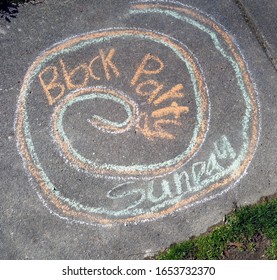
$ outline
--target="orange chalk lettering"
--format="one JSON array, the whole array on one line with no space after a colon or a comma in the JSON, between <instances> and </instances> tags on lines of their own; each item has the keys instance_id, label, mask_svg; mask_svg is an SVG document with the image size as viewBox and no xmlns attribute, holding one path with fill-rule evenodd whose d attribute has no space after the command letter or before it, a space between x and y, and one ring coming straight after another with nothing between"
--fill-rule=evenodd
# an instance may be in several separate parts
<instances>
[{"instance_id":1,"label":"orange chalk lettering","mask_svg":"<svg viewBox=\"0 0 277 280\"><path fill-rule=\"evenodd\" d=\"M163 125L170 125L168 124L179 126L183 123L180 122L175 120L163 119L155 120L153 125L151 126L154 128L150 128L150 123L148 115L146 112L145 112L140 115L139 120L136 127L138 131L144 135L147 139L151 140L151 141L155 139L155 138L168 139L170 140L175 139L175 135L166 131L165 130L162 126Z\"/></svg>"},{"instance_id":2,"label":"orange chalk lettering","mask_svg":"<svg viewBox=\"0 0 277 280\"><path fill-rule=\"evenodd\" d=\"M95 80L100 80L101 78L95 75L93 70L93 66L94 62L98 60L99 59L101 58L99 56L95 56L97 57L93 58L89 64L88 69L91 77Z\"/></svg>"},{"instance_id":3,"label":"orange chalk lettering","mask_svg":"<svg viewBox=\"0 0 277 280\"><path fill-rule=\"evenodd\" d=\"M181 113L187 113L189 112L189 108L186 106L179 106L176 102L172 102L172 103L170 106L156 110L152 112L151 116L155 118L159 118L173 114L176 119L179 118L180 118Z\"/></svg>"},{"instance_id":4,"label":"orange chalk lettering","mask_svg":"<svg viewBox=\"0 0 277 280\"><path fill-rule=\"evenodd\" d=\"M72 70L70 71L67 70L64 62L62 61L64 60L60 60L60 64L62 68L63 73L67 88L70 90L72 89L76 89L86 87L89 79L89 73L87 65L85 63L78 66ZM73 82L73 78L77 76L80 77L80 73L83 73L83 79L81 83L75 84Z\"/></svg>"},{"instance_id":5,"label":"orange chalk lettering","mask_svg":"<svg viewBox=\"0 0 277 280\"><path fill-rule=\"evenodd\" d=\"M140 115L139 120L136 126L137 130L147 138L147 139L152 140L156 137L159 137L157 132L153 132L149 127L149 120L148 116L146 112L145 112Z\"/></svg>"},{"instance_id":6,"label":"orange chalk lettering","mask_svg":"<svg viewBox=\"0 0 277 280\"><path fill-rule=\"evenodd\" d=\"M104 52L101 48L99 51L100 56L102 60L102 62L106 77L107 80L110 80L111 76L109 70L110 67L112 71L115 75L117 78L120 74L120 73L118 69L114 63L113 64L112 59L115 53L115 49L112 48L108 53L106 57L105 56Z\"/></svg>"},{"instance_id":7,"label":"orange chalk lettering","mask_svg":"<svg viewBox=\"0 0 277 280\"><path fill-rule=\"evenodd\" d=\"M141 83L137 85L136 91L139 95L144 96L148 95L149 97L147 101L150 103L152 102L163 87L163 85L153 80L148 80L146 81ZM148 87L146 86L154 87L154 89L143 91L143 87Z\"/></svg>"},{"instance_id":8,"label":"orange chalk lettering","mask_svg":"<svg viewBox=\"0 0 277 280\"><path fill-rule=\"evenodd\" d=\"M152 103L156 106L166 100L173 98L180 98L184 97L184 94L179 91L183 90L183 86L182 84L178 84L174 86L173 86L170 90L163 94Z\"/></svg>"},{"instance_id":9,"label":"orange chalk lettering","mask_svg":"<svg viewBox=\"0 0 277 280\"><path fill-rule=\"evenodd\" d=\"M58 76L59 76L58 72L57 67L53 66L48 66L42 71L38 74L38 75L40 82L41 85L47 98L49 105L52 105L64 95L65 87L63 84L59 84L57 81ZM52 73L52 78L50 82L46 84L43 78L43 75L47 73ZM53 94L54 93L50 91L55 89L59 89L59 93L54 97Z\"/></svg>"},{"instance_id":10,"label":"orange chalk lettering","mask_svg":"<svg viewBox=\"0 0 277 280\"><path fill-rule=\"evenodd\" d=\"M161 60L161 59L156 56L152 55L149 53L145 55L142 61L138 67L130 83L132 87L133 86L134 86L142 74L148 75L161 73L160 72L164 69L164 64ZM150 61L154 61L158 63L159 64L158 68L149 70L149 69L146 68L146 65L149 64Z\"/></svg>"},{"instance_id":11,"label":"orange chalk lettering","mask_svg":"<svg viewBox=\"0 0 277 280\"><path fill-rule=\"evenodd\" d=\"M153 126L155 129L155 130L159 132L159 136L162 138L167 139L175 139L175 137L174 135L170 133L165 131L161 126L161 125L165 125L172 124L178 126L182 125L182 123L175 120L165 119L159 119L154 122Z\"/></svg>"}]
</instances>

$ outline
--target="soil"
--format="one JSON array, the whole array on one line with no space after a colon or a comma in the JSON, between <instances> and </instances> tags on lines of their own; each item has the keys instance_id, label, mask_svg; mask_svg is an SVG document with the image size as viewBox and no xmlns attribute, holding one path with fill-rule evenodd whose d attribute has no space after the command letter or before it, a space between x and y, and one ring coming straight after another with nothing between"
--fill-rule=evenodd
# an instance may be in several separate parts
<instances>
[{"instance_id":1,"label":"soil","mask_svg":"<svg viewBox=\"0 0 277 280\"><path fill-rule=\"evenodd\" d=\"M252 238L251 242L247 244L237 243L229 243L227 250L224 251L224 256L221 258L224 260L265 260L267 259L266 254L266 249L270 246L270 242L266 237L261 234L257 234Z\"/></svg>"}]
</instances>

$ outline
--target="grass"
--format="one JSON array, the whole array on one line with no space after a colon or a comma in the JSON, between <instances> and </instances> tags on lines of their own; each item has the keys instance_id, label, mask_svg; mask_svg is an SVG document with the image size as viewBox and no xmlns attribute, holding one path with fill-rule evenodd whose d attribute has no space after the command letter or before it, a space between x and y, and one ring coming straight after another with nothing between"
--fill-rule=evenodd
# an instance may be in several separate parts
<instances>
[{"instance_id":1,"label":"grass","mask_svg":"<svg viewBox=\"0 0 277 280\"><path fill-rule=\"evenodd\" d=\"M162 260L167 259L173 260L188 259L202 259L206 260L211 259L222 259L230 244L235 244L239 249L243 250L246 248L250 251L254 251L255 247L254 236L260 235L266 237L271 243L265 253L268 259L277 259L277 200L276 198L269 201L252 206L243 207L237 210L228 216L224 225L215 227L212 232L181 243L175 244L163 252L156 256L156 259ZM7 21L16 16L18 4L30 2L35 3L40 3L40 0L0 0L0 12L1 18L5 17Z\"/></svg>"},{"instance_id":2,"label":"grass","mask_svg":"<svg viewBox=\"0 0 277 280\"><path fill-rule=\"evenodd\" d=\"M277 259L277 198L273 199L253 206L246 206L238 209L226 217L226 222L222 225L216 227L210 232L204 235L173 245L165 251L158 254L155 258L159 260L175 260L188 259L211 260L221 259L224 257L224 253L231 244L235 244L242 252L246 248L250 251L255 251L255 244L253 237L258 235L263 236L270 241L270 245L266 248L265 253L267 259Z\"/></svg>"}]
</instances>

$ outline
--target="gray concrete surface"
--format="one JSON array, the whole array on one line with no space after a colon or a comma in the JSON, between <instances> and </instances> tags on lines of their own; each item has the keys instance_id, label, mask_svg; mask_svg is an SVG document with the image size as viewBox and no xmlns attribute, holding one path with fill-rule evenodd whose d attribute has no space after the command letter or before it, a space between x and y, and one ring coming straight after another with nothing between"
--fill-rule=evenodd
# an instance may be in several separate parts
<instances>
[{"instance_id":1,"label":"gray concrete surface","mask_svg":"<svg viewBox=\"0 0 277 280\"><path fill-rule=\"evenodd\" d=\"M251 24L254 31L259 39L260 42L263 46L268 54L269 58L273 61L276 69L277 66L277 48L276 43L277 37L276 33L277 21L277 12L276 1L272 0L266 1L261 1L253 0L255 1L244 0L239 1L240 2L242 11L249 20Z\"/></svg>"},{"instance_id":2,"label":"gray concrete surface","mask_svg":"<svg viewBox=\"0 0 277 280\"><path fill-rule=\"evenodd\" d=\"M168 2L135 2L136 7L128 1L63 1L45 0L42 4L20 6L16 18L10 18L10 22L2 18L0 24L1 60L0 97L1 101L0 176L0 259L141 259L177 242L205 232L209 227L221 221L235 207L255 203L262 197L276 193L276 94L277 86L275 69L242 15L236 1L225 0L203 1L184 1L180 4Z\"/></svg>"}]
</instances>

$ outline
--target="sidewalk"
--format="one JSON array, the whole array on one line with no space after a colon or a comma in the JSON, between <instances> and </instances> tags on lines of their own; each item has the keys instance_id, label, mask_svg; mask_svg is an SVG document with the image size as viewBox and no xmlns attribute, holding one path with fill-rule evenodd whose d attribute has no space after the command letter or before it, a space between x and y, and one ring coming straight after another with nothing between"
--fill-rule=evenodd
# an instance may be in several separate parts
<instances>
[{"instance_id":1,"label":"sidewalk","mask_svg":"<svg viewBox=\"0 0 277 280\"><path fill-rule=\"evenodd\" d=\"M277 76L276 72L277 40L275 31L277 24L275 1L220 0L208 1L197 0L169 1L65 1L46 0L36 5L28 4L14 8L14 17L6 13L0 20L1 69L0 86L1 109L0 168L0 259L142 259L174 243L200 234L219 222L235 207L256 203L260 198L277 192L276 144L277 139L276 106Z\"/></svg>"}]
</instances>

